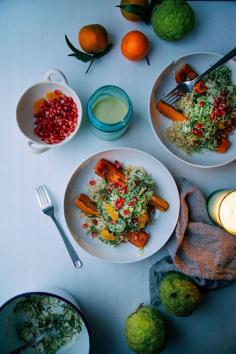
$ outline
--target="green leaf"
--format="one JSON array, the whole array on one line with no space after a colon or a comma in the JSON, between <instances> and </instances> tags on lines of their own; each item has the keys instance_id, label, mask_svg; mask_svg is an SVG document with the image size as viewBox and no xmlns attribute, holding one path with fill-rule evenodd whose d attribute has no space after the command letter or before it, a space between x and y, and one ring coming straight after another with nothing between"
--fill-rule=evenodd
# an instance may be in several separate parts
<instances>
[{"instance_id":1,"label":"green leaf","mask_svg":"<svg viewBox=\"0 0 236 354\"><path fill-rule=\"evenodd\" d=\"M79 50L75 47L73 45L69 40L67 36L65 34L65 39L67 44L71 50L72 50L75 55L68 55L70 56L74 56L79 60L84 61L82 62L87 62L92 60L92 56Z\"/></svg>"},{"instance_id":2,"label":"green leaf","mask_svg":"<svg viewBox=\"0 0 236 354\"><path fill-rule=\"evenodd\" d=\"M118 7L125 11L126 12L140 16L142 20L146 23L149 23L150 18L149 20L148 12L147 8L139 5L131 4L126 4L122 5L119 5L115 6Z\"/></svg>"},{"instance_id":3,"label":"green leaf","mask_svg":"<svg viewBox=\"0 0 236 354\"><path fill-rule=\"evenodd\" d=\"M107 54L111 49L112 48L112 44L110 43L102 52L94 54L93 57L97 59L98 58L100 58Z\"/></svg>"},{"instance_id":4,"label":"green leaf","mask_svg":"<svg viewBox=\"0 0 236 354\"><path fill-rule=\"evenodd\" d=\"M93 59L92 56L89 56L89 58L82 58L82 55L81 54L71 53L72 54L68 54L68 56L74 57L81 61L86 62L88 62L92 60ZM83 51L82 53L84 54Z\"/></svg>"}]
</instances>

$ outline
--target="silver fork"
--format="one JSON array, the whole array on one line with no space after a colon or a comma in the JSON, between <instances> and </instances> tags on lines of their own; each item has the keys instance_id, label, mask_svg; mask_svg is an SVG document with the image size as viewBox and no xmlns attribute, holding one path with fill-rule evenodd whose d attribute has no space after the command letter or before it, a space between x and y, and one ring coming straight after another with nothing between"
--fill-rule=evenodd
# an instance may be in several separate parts
<instances>
[{"instance_id":1,"label":"silver fork","mask_svg":"<svg viewBox=\"0 0 236 354\"><path fill-rule=\"evenodd\" d=\"M54 212L54 207L48 193L47 189L45 185L42 185L36 188L36 194L39 205L41 209L46 215L50 216L56 225L58 230L61 235L65 245L67 249L73 263L76 268L80 268L82 265L82 263L79 258L68 238L55 217Z\"/></svg>"},{"instance_id":2,"label":"silver fork","mask_svg":"<svg viewBox=\"0 0 236 354\"><path fill-rule=\"evenodd\" d=\"M16 349L8 353L9 354L19 354L23 351L24 351L29 348L37 344L38 344L43 341L43 339L47 336L51 336L56 335L56 330L54 329L52 329L44 333L37 336L37 337L23 345Z\"/></svg>"},{"instance_id":3,"label":"silver fork","mask_svg":"<svg viewBox=\"0 0 236 354\"><path fill-rule=\"evenodd\" d=\"M195 84L208 74L231 59L232 57L236 56L236 47L235 47L228 53L200 75L198 77L191 81L185 81L179 84L171 91L165 96L163 100L167 103L171 105L173 105L184 93L184 95L188 92L192 90Z\"/></svg>"}]
</instances>

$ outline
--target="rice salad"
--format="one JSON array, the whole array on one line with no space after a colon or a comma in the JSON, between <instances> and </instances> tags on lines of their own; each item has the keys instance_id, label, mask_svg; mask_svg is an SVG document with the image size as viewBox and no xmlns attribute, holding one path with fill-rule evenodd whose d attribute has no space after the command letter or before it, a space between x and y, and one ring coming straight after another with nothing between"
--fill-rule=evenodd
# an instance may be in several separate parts
<instances>
[{"instance_id":1,"label":"rice salad","mask_svg":"<svg viewBox=\"0 0 236 354\"><path fill-rule=\"evenodd\" d=\"M171 142L175 143L179 147L189 154L203 150L217 151L218 147L224 142L228 141L229 135L231 135L236 127L236 87L231 80L231 70L226 66L222 66L209 74L204 81L207 88L206 92L200 95L193 90L189 92L178 100L176 104L177 109L181 111L188 119L182 122L173 122L167 130L167 136ZM220 150L217 152L226 152Z\"/></svg>"},{"instance_id":2,"label":"rice salad","mask_svg":"<svg viewBox=\"0 0 236 354\"><path fill-rule=\"evenodd\" d=\"M134 167L122 165L122 171L126 178L126 184L122 187L113 185L103 178L91 179L87 184L87 194L92 201L96 203L99 216L95 217L81 213L84 222L82 226L86 231L86 233L98 238L104 243L116 246L123 242L127 242L127 233L131 231L138 231L142 229L153 219L154 209L149 203L150 199L154 192L154 181L146 171L141 167ZM106 236L102 234L106 232ZM103 231L107 230L110 232Z\"/></svg>"}]
</instances>

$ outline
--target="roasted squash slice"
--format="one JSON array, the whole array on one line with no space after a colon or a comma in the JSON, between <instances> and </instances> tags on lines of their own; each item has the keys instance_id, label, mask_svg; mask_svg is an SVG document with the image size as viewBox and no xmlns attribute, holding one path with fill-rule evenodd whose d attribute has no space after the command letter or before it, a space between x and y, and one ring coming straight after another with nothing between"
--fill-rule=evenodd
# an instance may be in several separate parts
<instances>
[{"instance_id":1,"label":"roasted squash slice","mask_svg":"<svg viewBox=\"0 0 236 354\"><path fill-rule=\"evenodd\" d=\"M126 179L124 174L118 169L114 166L114 164L109 161L105 159L100 159L102 160L99 160L95 168L95 172L98 176L102 177L112 183L124 184Z\"/></svg>"},{"instance_id":2,"label":"roasted squash slice","mask_svg":"<svg viewBox=\"0 0 236 354\"><path fill-rule=\"evenodd\" d=\"M156 194L154 193L151 198L149 204L150 202L150 206L151 205L157 209L158 209L163 212L165 212L169 207L169 203Z\"/></svg>"},{"instance_id":3,"label":"roasted squash slice","mask_svg":"<svg viewBox=\"0 0 236 354\"><path fill-rule=\"evenodd\" d=\"M148 233L142 230L142 231L133 232L129 232L127 235L129 242L130 242L136 246L136 247L140 248L144 248L144 247L148 241L149 237Z\"/></svg>"},{"instance_id":4,"label":"roasted squash slice","mask_svg":"<svg viewBox=\"0 0 236 354\"><path fill-rule=\"evenodd\" d=\"M173 121L186 121L187 119L182 113L178 111L173 107L169 105L165 102L161 100L157 103L156 107L159 112L165 116Z\"/></svg>"},{"instance_id":5,"label":"roasted squash slice","mask_svg":"<svg viewBox=\"0 0 236 354\"><path fill-rule=\"evenodd\" d=\"M84 194L80 194L75 200L75 206L85 213L86 215L99 216L99 214L97 210L96 205L89 197Z\"/></svg>"}]
</instances>

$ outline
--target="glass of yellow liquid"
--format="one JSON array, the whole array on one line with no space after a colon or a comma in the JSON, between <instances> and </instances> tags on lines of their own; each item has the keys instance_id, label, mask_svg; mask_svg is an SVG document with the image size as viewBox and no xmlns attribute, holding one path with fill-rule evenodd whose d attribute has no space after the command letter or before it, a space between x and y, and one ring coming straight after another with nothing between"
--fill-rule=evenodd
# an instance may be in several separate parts
<instances>
[{"instance_id":1,"label":"glass of yellow liquid","mask_svg":"<svg viewBox=\"0 0 236 354\"><path fill-rule=\"evenodd\" d=\"M127 129L131 120L133 112L133 108L132 103L128 95L120 87L112 85L106 85L108 86L103 86L96 90L89 99L87 105L87 113L90 124L95 135L104 140L114 140L119 138Z\"/></svg>"},{"instance_id":2,"label":"glass of yellow liquid","mask_svg":"<svg viewBox=\"0 0 236 354\"><path fill-rule=\"evenodd\" d=\"M222 227L228 232L236 236L236 190L218 190L210 195L207 202L208 212L211 219L217 224Z\"/></svg>"}]
</instances>

